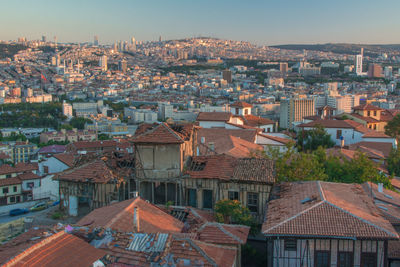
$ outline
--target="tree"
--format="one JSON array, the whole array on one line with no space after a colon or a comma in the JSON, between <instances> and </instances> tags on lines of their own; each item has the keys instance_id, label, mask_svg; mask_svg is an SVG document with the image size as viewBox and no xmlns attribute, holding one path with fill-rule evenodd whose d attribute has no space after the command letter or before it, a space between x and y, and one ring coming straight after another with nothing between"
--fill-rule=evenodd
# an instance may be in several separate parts
<instances>
[{"instance_id":1,"label":"tree","mask_svg":"<svg viewBox=\"0 0 400 267\"><path fill-rule=\"evenodd\" d=\"M101 133L101 134L98 135L98 140L110 140L111 138L106 134Z\"/></svg>"},{"instance_id":2,"label":"tree","mask_svg":"<svg viewBox=\"0 0 400 267\"><path fill-rule=\"evenodd\" d=\"M60 128L63 129L67 130L71 130L74 128L69 124L63 124L63 126L62 124Z\"/></svg>"},{"instance_id":3,"label":"tree","mask_svg":"<svg viewBox=\"0 0 400 267\"><path fill-rule=\"evenodd\" d=\"M317 149L317 148L321 146L325 148L333 147L334 143L331 139L331 137L325 130L321 125L317 125L314 129L305 131L305 130L300 131L297 137L297 146L300 151L313 151Z\"/></svg>"},{"instance_id":4,"label":"tree","mask_svg":"<svg viewBox=\"0 0 400 267\"><path fill-rule=\"evenodd\" d=\"M388 135L393 137L397 139L400 138L400 114L398 114L390 121L389 121L385 127L385 133Z\"/></svg>"},{"instance_id":5,"label":"tree","mask_svg":"<svg viewBox=\"0 0 400 267\"><path fill-rule=\"evenodd\" d=\"M252 227L252 230L256 230L255 227L256 225L253 217L252 217L248 208L243 206L238 200L232 200L224 199L218 201L215 206L215 216L217 221L221 223L231 223L245 225Z\"/></svg>"},{"instance_id":6,"label":"tree","mask_svg":"<svg viewBox=\"0 0 400 267\"><path fill-rule=\"evenodd\" d=\"M82 129L84 129L85 123L93 123L92 120L85 118L79 117L75 117L71 119L69 123L73 128Z\"/></svg>"},{"instance_id":7,"label":"tree","mask_svg":"<svg viewBox=\"0 0 400 267\"><path fill-rule=\"evenodd\" d=\"M387 167L390 174L393 175L400 176L400 149L392 149L387 160Z\"/></svg>"}]
</instances>

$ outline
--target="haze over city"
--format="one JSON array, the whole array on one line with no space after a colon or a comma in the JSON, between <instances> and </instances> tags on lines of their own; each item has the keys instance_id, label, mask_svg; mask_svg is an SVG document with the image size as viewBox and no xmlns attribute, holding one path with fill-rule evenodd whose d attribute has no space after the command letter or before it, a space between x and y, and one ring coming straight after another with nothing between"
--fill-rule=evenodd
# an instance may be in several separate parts
<instances>
[{"instance_id":1,"label":"haze over city","mask_svg":"<svg viewBox=\"0 0 400 267\"><path fill-rule=\"evenodd\" d=\"M59 42L90 42L94 35L98 35L102 43L110 44L117 40L121 40L133 35L139 41L157 40L160 35L165 39L176 39L201 36L247 41L262 45L297 43L388 43L400 43L400 38L398 33L400 2L395 0L372 1L374 0L334 1L306 0L302 1L290 0L279 1L273 0L261 0L243 1L239 0L197 1L164 0L130 1L122 0L110 1L100 0L72 1L28 0L1 0L2 11L0 35L3 40L15 39L20 36L25 36L30 39L38 38L43 35L50 36L58 36Z\"/></svg>"}]
</instances>

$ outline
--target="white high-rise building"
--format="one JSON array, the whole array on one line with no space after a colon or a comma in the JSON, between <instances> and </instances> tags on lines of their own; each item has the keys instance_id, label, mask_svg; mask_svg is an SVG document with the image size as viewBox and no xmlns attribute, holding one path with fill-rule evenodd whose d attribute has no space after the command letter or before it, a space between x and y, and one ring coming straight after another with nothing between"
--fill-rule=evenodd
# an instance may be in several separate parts
<instances>
[{"instance_id":1,"label":"white high-rise building","mask_svg":"<svg viewBox=\"0 0 400 267\"><path fill-rule=\"evenodd\" d=\"M63 115L67 117L69 119L73 117L73 110L72 105L65 102L65 100L64 100L62 108L63 112Z\"/></svg>"},{"instance_id":2,"label":"white high-rise building","mask_svg":"<svg viewBox=\"0 0 400 267\"><path fill-rule=\"evenodd\" d=\"M392 78L392 70L393 70L391 66L386 66L384 69L384 77L386 78L390 78L388 79Z\"/></svg>"},{"instance_id":3,"label":"white high-rise building","mask_svg":"<svg viewBox=\"0 0 400 267\"><path fill-rule=\"evenodd\" d=\"M134 37L132 37L131 40L131 51L135 52L136 50L136 41Z\"/></svg>"},{"instance_id":4,"label":"white high-rise building","mask_svg":"<svg viewBox=\"0 0 400 267\"><path fill-rule=\"evenodd\" d=\"M355 70L357 75L360 76L363 74L363 68L362 70L363 64L363 48L361 48L361 53L357 55L356 54L355 63Z\"/></svg>"},{"instance_id":5,"label":"white high-rise building","mask_svg":"<svg viewBox=\"0 0 400 267\"><path fill-rule=\"evenodd\" d=\"M102 69L102 71L107 71L107 57L108 56L104 55L100 57L100 60L99 65Z\"/></svg>"}]
</instances>

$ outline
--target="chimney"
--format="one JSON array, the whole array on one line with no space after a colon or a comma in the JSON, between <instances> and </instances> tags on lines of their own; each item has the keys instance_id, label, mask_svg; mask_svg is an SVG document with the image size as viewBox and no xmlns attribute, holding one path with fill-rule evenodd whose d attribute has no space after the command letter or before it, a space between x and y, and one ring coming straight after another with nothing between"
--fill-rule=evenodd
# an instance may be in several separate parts
<instances>
[{"instance_id":1,"label":"chimney","mask_svg":"<svg viewBox=\"0 0 400 267\"><path fill-rule=\"evenodd\" d=\"M137 232L141 231L140 230L139 223L139 209L138 207L134 207L133 220L134 231Z\"/></svg>"},{"instance_id":2,"label":"chimney","mask_svg":"<svg viewBox=\"0 0 400 267\"><path fill-rule=\"evenodd\" d=\"M383 183L378 183L378 191L379 193L383 193Z\"/></svg>"}]
</instances>

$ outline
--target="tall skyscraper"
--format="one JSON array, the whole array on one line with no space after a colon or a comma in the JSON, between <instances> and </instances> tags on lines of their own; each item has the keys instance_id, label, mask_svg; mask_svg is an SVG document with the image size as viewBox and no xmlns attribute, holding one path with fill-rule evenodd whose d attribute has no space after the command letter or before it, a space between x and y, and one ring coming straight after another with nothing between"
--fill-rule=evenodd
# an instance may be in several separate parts
<instances>
[{"instance_id":1,"label":"tall skyscraper","mask_svg":"<svg viewBox=\"0 0 400 267\"><path fill-rule=\"evenodd\" d=\"M132 37L131 40L131 49L130 50L134 52L136 51L136 41L134 37Z\"/></svg>"},{"instance_id":2,"label":"tall skyscraper","mask_svg":"<svg viewBox=\"0 0 400 267\"><path fill-rule=\"evenodd\" d=\"M96 34L94 37L94 43L92 43L96 46L100 45L99 44L98 36Z\"/></svg>"},{"instance_id":3,"label":"tall skyscraper","mask_svg":"<svg viewBox=\"0 0 400 267\"><path fill-rule=\"evenodd\" d=\"M123 60L119 61L118 66L119 70L124 73L126 73L127 69L127 61L125 59L121 59Z\"/></svg>"},{"instance_id":4,"label":"tall skyscraper","mask_svg":"<svg viewBox=\"0 0 400 267\"><path fill-rule=\"evenodd\" d=\"M101 56L100 59L99 66L101 67L102 71L107 71L107 56L105 55Z\"/></svg>"},{"instance_id":5,"label":"tall skyscraper","mask_svg":"<svg viewBox=\"0 0 400 267\"><path fill-rule=\"evenodd\" d=\"M46 36L43 35L42 38L42 42L46 42Z\"/></svg>"},{"instance_id":6,"label":"tall skyscraper","mask_svg":"<svg viewBox=\"0 0 400 267\"><path fill-rule=\"evenodd\" d=\"M311 98L291 98L289 99L283 99L280 104L280 128L293 128L293 124L297 122L301 122L305 116L311 116L315 115L315 99Z\"/></svg>"},{"instance_id":7,"label":"tall skyscraper","mask_svg":"<svg viewBox=\"0 0 400 267\"><path fill-rule=\"evenodd\" d=\"M378 78L383 77L382 68L383 67L379 64L374 63L370 64L369 63L368 73L368 77L373 78Z\"/></svg>"},{"instance_id":8,"label":"tall skyscraper","mask_svg":"<svg viewBox=\"0 0 400 267\"><path fill-rule=\"evenodd\" d=\"M355 63L355 70L357 75L359 76L363 74L363 48L361 48L361 53L357 55L356 54Z\"/></svg>"},{"instance_id":9,"label":"tall skyscraper","mask_svg":"<svg viewBox=\"0 0 400 267\"><path fill-rule=\"evenodd\" d=\"M288 71L288 63L284 62L281 62L279 65L280 69L280 71L283 75L287 75L286 74Z\"/></svg>"}]
</instances>

